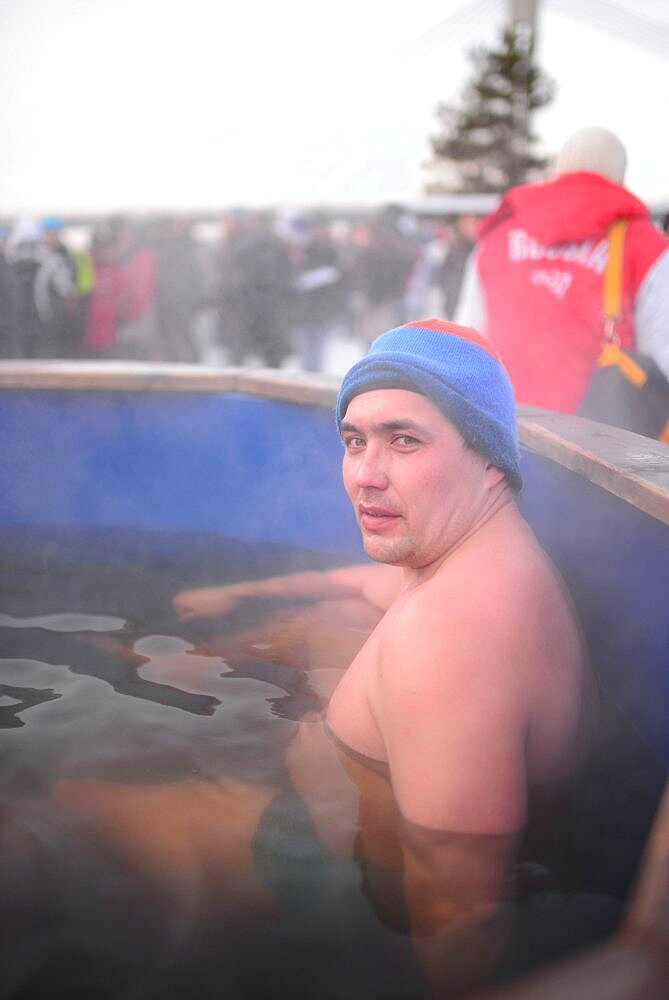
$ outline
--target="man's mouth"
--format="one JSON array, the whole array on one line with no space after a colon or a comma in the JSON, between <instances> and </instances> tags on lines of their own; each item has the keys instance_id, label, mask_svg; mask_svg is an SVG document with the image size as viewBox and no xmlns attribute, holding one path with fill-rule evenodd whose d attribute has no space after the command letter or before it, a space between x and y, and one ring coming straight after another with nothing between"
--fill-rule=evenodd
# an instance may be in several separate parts
<instances>
[{"instance_id":1,"label":"man's mouth","mask_svg":"<svg viewBox=\"0 0 669 1000\"><path fill-rule=\"evenodd\" d=\"M374 505L358 505L359 519L361 527L368 531L381 531L396 523L399 517L397 513L389 509Z\"/></svg>"}]
</instances>

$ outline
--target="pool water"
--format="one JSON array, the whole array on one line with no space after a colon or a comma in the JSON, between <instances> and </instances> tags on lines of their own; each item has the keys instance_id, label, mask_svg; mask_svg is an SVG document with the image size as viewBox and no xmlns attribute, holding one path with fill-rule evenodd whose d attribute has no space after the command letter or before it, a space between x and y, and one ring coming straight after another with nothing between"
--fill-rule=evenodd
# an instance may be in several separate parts
<instances>
[{"instance_id":1,"label":"pool water","mask_svg":"<svg viewBox=\"0 0 669 1000\"><path fill-rule=\"evenodd\" d=\"M0 585L0 715L1 877L0 996L29 1000L67 995L82 998L313 996L421 997L423 986L407 937L382 925L360 890L360 869L354 858L330 858L298 806L286 819L286 749L301 718L324 704L307 671L253 635L253 627L279 610L267 602L249 602L222 622L178 622L172 608L172 596L185 588L333 564L332 555L208 536L27 528L3 539ZM261 826L252 855L221 861L217 851L230 832L247 843ZM280 864L273 853L271 827L279 829L284 846ZM303 659L297 630L288 643L296 663ZM229 802L219 790L229 786L237 795ZM240 634L247 636L241 647L229 638ZM236 814L240 801L250 820ZM327 673L327 654L319 666Z\"/></svg>"},{"instance_id":2,"label":"pool water","mask_svg":"<svg viewBox=\"0 0 669 1000\"><path fill-rule=\"evenodd\" d=\"M353 558L202 534L25 527L0 540L0 1000L45 1000L58 997L128 1000L280 997L420 999L426 995L425 979L415 959L398 881L360 856L360 835L348 854L328 849L296 792L287 764L287 750L324 705L324 691L364 638L364 630L322 620L305 628L301 607L285 601L248 601L221 620L177 621L171 601L179 590L349 562ZM499 975L517 971L612 931L620 915L620 901L608 893L584 893L569 914L551 889L516 908L516 941Z\"/></svg>"}]
</instances>

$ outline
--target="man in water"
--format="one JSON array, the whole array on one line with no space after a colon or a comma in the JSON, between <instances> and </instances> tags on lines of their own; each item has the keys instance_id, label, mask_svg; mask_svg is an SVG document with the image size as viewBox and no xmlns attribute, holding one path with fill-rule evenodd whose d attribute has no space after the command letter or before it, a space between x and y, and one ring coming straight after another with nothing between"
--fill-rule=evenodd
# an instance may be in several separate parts
<instances>
[{"instance_id":1,"label":"man in water","mask_svg":"<svg viewBox=\"0 0 669 1000\"><path fill-rule=\"evenodd\" d=\"M327 707L326 730L339 753L357 766L385 773L400 818L404 891L417 947L437 984L470 974L461 944L477 934L491 955L497 946L494 914L513 860L540 798L550 800L576 766L583 750L586 668L579 630L561 582L518 509L517 496L521 483L513 394L504 368L492 345L474 330L430 318L382 333L343 379L337 403L337 420L344 446L343 479L358 521L366 554L381 566L358 566L186 592L175 597L175 608L182 619L226 613L248 596L293 596L314 600L363 600L373 610L373 628L337 684ZM311 790L324 784L307 773L318 757L316 728L303 727L290 752L296 787L311 809ZM328 839L327 823L312 809L317 829ZM469 952L473 963L482 962L480 949Z\"/></svg>"}]
</instances>

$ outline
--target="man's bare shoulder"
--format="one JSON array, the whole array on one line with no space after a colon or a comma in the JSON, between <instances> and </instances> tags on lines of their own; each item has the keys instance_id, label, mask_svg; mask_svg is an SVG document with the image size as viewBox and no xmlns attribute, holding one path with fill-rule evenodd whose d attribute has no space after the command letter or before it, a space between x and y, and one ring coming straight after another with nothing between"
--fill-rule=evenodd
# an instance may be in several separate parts
<instances>
[{"instance_id":1,"label":"man's bare shoulder","mask_svg":"<svg viewBox=\"0 0 669 1000\"><path fill-rule=\"evenodd\" d=\"M581 654L578 625L565 587L551 562L538 544L531 530L519 515L470 540L448 558L426 582L405 593L398 603L397 612L389 619L384 651L398 667L417 657L426 661L427 677L431 674L430 665L444 677L451 670L460 670L463 663L486 672L493 663L496 677L503 676L506 670L517 680L552 657L570 660L576 665Z\"/></svg>"}]
</instances>

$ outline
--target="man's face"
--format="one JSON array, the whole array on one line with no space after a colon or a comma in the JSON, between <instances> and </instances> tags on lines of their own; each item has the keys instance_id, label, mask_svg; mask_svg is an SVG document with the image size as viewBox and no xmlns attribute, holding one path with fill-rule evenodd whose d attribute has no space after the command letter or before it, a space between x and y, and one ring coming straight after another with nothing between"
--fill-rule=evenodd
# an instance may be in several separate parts
<instances>
[{"instance_id":1,"label":"man's face","mask_svg":"<svg viewBox=\"0 0 669 1000\"><path fill-rule=\"evenodd\" d=\"M344 484L354 508L366 553L376 561L420 569L441 558L473 528L485 505L496 470L491 470L484 458L466 448L461 435L430 400L417 393L401 389L379 389L360 394L351 400L341 424L341 433L345 448L343 463Z\"/></svg>"}]
</instances>

